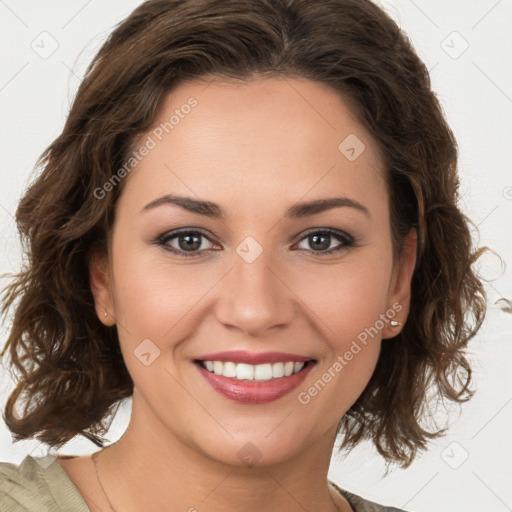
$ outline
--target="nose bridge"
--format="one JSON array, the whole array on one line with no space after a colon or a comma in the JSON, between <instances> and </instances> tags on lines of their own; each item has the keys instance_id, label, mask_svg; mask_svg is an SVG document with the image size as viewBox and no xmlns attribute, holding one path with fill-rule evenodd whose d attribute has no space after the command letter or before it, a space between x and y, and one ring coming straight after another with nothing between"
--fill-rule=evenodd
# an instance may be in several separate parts
<instances>
[{"instance_id":1,"label":"nose bridge","mask_svg":"<svg viewBox=\"0 0 512 512\"><path fill-rule=\"evenodd\" d=\"M294 311L293 301L288 290L278 276L279 271L270 247L265 249L252 237L247 237L237 247L233 255L232 269L223 281L220 300L217 305L217 319L222 323L242 330L245 334L260 335L272 327L289 323L293 317Z\"/></svg>"}]
</instances>

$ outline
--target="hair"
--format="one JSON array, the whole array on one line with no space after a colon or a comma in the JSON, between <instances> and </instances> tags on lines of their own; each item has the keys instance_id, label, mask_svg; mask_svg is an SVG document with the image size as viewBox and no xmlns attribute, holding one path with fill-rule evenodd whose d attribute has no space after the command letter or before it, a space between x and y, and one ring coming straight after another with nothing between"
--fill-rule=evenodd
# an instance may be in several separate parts
<instances>
[{"instance_id":1,"label":"hair","mask_svg":"<svg viewBox=\"0 0 512 512\"><path fill-rule=\"evenodd\" d=\"M8 353L16 384L2 413L15 441L33 437L57 447L80 434L103 447L106 418L112 417L121 400L131 396L134 385L122 358L116 328L104 326L97 317L89 281L89 257L94 250L107 251L116 202L123 188L123 179L99 200L97 193L129 159L136 140L150 129L165 98L180 83L212 77L248 81L257 76L303 78L329 85L349 105L358 120L378 142L388 184L394 254L399 254L406 234L413 228L418 232L417 262L412 280L412 294L408 321L394 340L383 343L375 371L361 395L339 422L342 449L350 450L364 439L371 440L386 461L406 468L429 441L445 432L436 422L429 428L424 421L434 402L465 402L473 394L470 368L464 348L480 327L485 315L485 292L472 266L483 249L474 248L469 220L458 207L457 144L430 83L429 73L407 37L386 12L369 0L150 0L141 4L112 32L90 64L70 109L63 131L40 156L36 164L42 169L19 203L16 218L27 263L4 290L3 316L13 309L12 325L2 356Z\"/></svg>"}]
</instances>

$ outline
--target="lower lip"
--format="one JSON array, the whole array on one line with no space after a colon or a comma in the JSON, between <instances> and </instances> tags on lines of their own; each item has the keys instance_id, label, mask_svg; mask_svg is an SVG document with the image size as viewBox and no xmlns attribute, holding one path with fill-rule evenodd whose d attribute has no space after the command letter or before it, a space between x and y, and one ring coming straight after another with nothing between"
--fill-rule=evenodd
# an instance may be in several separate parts
<instances>
[{"instance_id":1,"label":"lower lip","mask_svg":"<svg viewBox=\"0 0 512 512\"><path fill-rule=\"evenodd\" d=\"M218 392L226 398L242 403L259 404L274 401L287 394L299 386L304 380L309 372L313 368L314 364L311 360L301 371L290 376L264 381L259 381L237 380L212 373L205 369L200 364L196 364L201 374L210 385Z\"/></svg>"}]
</instances>

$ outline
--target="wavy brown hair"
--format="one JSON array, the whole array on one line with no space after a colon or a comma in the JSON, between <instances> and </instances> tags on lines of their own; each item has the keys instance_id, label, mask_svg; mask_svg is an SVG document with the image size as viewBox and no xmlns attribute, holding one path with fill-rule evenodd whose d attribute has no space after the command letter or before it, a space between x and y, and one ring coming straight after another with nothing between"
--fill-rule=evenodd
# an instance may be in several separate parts
<instances>
[{"instance_id":1,"label":"wavy brown hair","mask_svg":"<svg viewBox=\"0 0 512 512\"><path fill-rule=\"evenodd\" d=\"M107 251L116 202L123 189L123 180L100 199L97 194L129 157L138 138L150 129L166 96L180 83L210 76L249 81L253 76L301 77L327 84L348 102L359 121L378 141L386 171L390 201L394 253L399 255L403 238L412 227L418 231L418 259L412 283L411 307L407 323L396 339L383 343L376 369L364 392L339 422L343 448L350 449L363 439L371 439L384 459L406 467L426 444L445 430L436 424L428 429L424 420L435 399L462 402L471 397L471 369L464 352L486 315L484 287L472 269L479 252L472 242L470 223L458 207L457 144L430 83L429 72L406 36L384 10L367 0L150 0L143 3L113 31L87 69L62 131L37 161L41 172L20 201L16 217L27 258L26 266L4 290L3 312L13 311L12 328L2 355L9 354L10 366L18 381L5 406L4 419L16 440L34 437L58 448L79 433L102 447L107 422L122 399L131 396L134 385L121 356L116 328L105 327L96 316L88 275L88 258L94 250Z\"/></svg>"}]
</instances>

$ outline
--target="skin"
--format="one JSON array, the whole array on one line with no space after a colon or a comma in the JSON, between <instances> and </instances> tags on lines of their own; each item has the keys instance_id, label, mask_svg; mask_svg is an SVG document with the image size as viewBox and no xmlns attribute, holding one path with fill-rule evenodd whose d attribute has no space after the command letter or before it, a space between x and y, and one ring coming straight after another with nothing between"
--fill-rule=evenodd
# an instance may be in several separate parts
<instances>
[{"instance_id":1,"label":"skin","mask_svg":"<svg viewBox=\"0 0 512 512\"><path fill-rule=\"evenodd\" d=\"M376 367L382 338L392 338L400 331L388 324L306 405L299 402L298 393L311 387L349 348L354 339L397 302L402 308L395 318L404 324L407 315L416 249L415 233L410 232L400 258L393 261L388 197L377 143L356 120L340 96L324 84L297 78L253 79L246 83L214 81L181 83L167 98L154 125L166 120L192 96L199 102L134 169L124 183L117 207L109 255L93 256L90 277L98 317L107 325L117 325L124 359L135 385L131 421L120 441L101 452L98 465L102 485L118 512L169 510L184 511L351 510L348 502L327 486L327 473L339 420L361 394ZM237 349L252 352L283 351L314 358L317 362L300 388L268 404L240 404L215 392L200 375L193 359L205 353ZM110 510L97 482L89 456L59 461L83 493L91 510ZM179 256L152 242L161 235L177 228L201 228L211 240L201 237L200 256ZM226 219L212 219L169 204L143 210L145 205L169 193L215 202L226 212ZM295 203L343 195L365 206L367 214L353 207L339 207L297 219L287 219L284 212ZM355 246L346 246L333 236L326 241L328 248L343 246L341 251L325 256L304 233L312 228L330 228L348 233L356 239ZM349 161L337 147L351 133L365 143L365 149L355 161ZM255 239L264 252L249 264L235 250L248 235ZM147 338L161 351L149 366L143 365L133 352ZM250 468L236 454L249 442L256 446L258 462ZM167 245L184 250L177 237Z\"/></svg>"}]
</instances>

